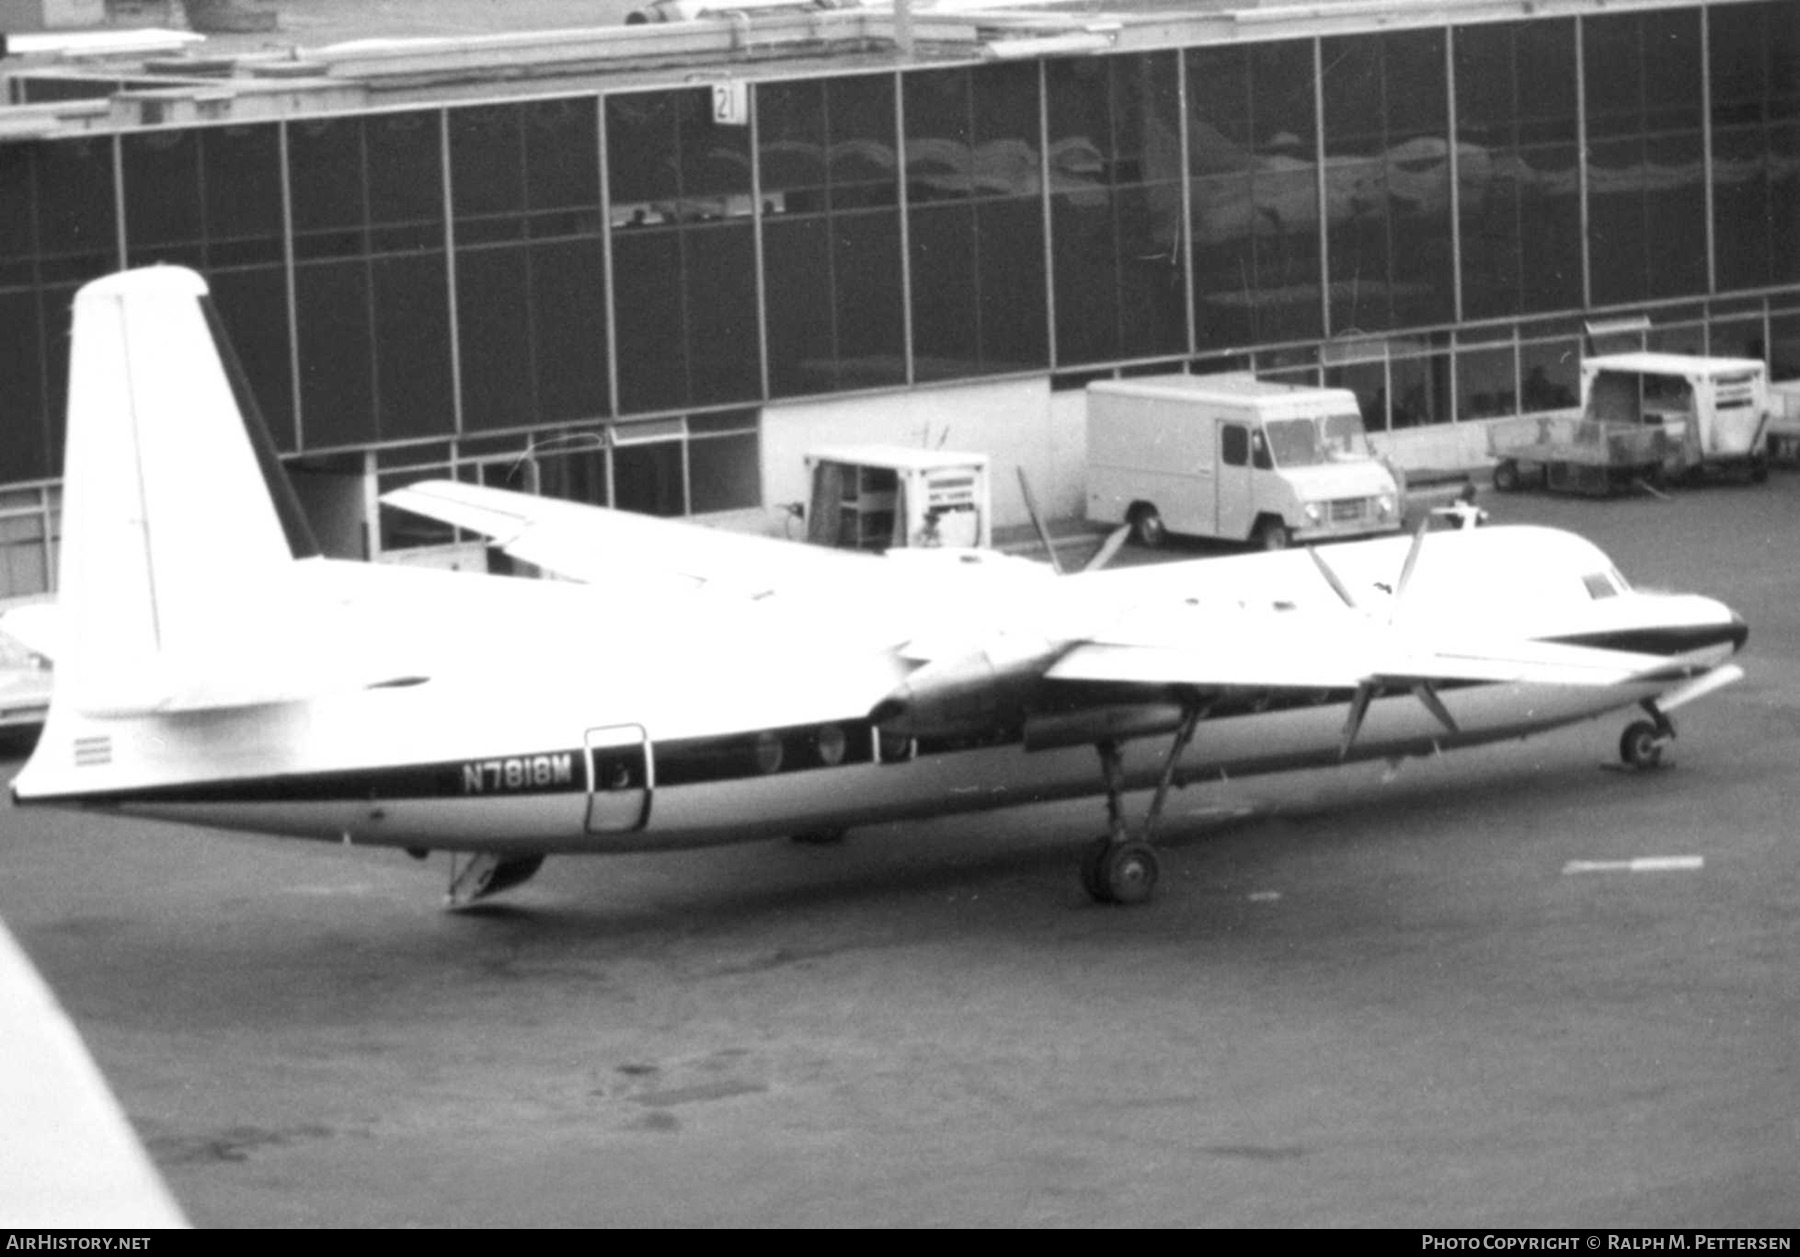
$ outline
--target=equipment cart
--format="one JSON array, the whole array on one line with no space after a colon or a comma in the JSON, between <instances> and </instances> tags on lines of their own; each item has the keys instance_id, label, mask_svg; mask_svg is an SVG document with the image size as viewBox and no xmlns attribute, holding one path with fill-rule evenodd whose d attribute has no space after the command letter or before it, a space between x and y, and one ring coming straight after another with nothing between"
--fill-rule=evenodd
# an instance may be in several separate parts
<instances>
[{"instance_id":1,"label":"equipment cart","mask_svg":"<svg viewBox=\"0 0 1800 1257\"><path fill-rule=\"evenodd\" d=\"M1493 424L1488 429L1489 453L1496 458L1492 482L1498 492L1512 492L1535 483L1549 490L1603 496L1636 489L1660 479L1668 452L1664 428L1636 423L1609 423L1568 414L1527 416Z\"/></svg>"}]
</instances>

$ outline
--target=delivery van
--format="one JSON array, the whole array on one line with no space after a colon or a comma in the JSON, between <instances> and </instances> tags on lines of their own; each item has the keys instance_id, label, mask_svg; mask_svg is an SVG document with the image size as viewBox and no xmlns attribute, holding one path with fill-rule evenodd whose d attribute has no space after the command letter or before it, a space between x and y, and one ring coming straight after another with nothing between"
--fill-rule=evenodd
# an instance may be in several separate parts
<instances>
[{"instance_id":1,"label":"delivery van","mask_svg":"<svg viewBox=\"0 0 1800 1257\"><path fill-rule=\"evenodd\" d=\"M1371 451L1355 395L1348 390L1270 383L1247 373L1205 375L1171 374L1092 383L1087 386L1088 519L1106 525L1129 524L1139 544L1158 546L1166 533L1251 541L1272 550L1323 539L1397 532L1403 525L1402 495L1392 470Z\"/></svg>"}]
</instances>

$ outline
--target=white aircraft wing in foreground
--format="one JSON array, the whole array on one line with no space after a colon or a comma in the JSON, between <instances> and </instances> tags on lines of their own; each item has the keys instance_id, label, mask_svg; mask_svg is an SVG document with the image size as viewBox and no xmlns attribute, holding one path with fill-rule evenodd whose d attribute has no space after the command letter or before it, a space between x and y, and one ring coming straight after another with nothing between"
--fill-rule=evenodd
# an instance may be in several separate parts
<instances>
[{"instance_id":1,"label":"white aircraft wing in foreground","mask_svg":"<svg viewBox=\"0 0 1800 1257\"><path fill-rule=\"evenodd\" d=\"M974 552L837 553L465 485L417 484L387 499L479 533L570 582L374 567L319 558L194 274L165 267L116 275L85 287L76 300L55 696L38 750L14 786L19 799L299 836L460 854L451 900L459 904L524 880L552 853L670 849L1084 795L1104 795L1109 823L1081 864L1094 898L1129 903L1148 897L1158 871L1151 835L1170 785L1212 777L1449 751L1640 706L1620 746L1629 761L1649 767L1673 733L1669 712L1738 677L1744 622L1710 598L1636 592L1585 539L1541 528L1480 528L1290 552L1057 576L1045 565ZM1146 821L1126 824L1124 792L1155 786Z\"/></svg>"},{"instance_id":2,"label":"white aircraft wing in foreground","mask_svg":"<svg viewBox=\"0 0 1800 1257\"><path fill-rule=\"evenodd\" d=\"M0 1074L0 1121L4 1121L5 1143L0 1152L0 1227L14 1233L40 1229L135 1229L184 1227L188 1224L64 1010L6 928L0 922L0 1057L7 1066Z\"/></svg>"}]
</instances>

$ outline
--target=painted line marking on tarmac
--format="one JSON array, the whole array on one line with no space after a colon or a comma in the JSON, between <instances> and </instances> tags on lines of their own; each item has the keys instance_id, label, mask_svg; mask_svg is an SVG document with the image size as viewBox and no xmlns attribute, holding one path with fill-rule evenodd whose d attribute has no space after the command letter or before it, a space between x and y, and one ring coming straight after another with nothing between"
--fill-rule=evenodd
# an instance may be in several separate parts
<instances>
[{"instance_id":1,"label":"painted line marking on tarmac","mask_svg":"<svg viewBox=\"0 0 1800 1257\"><path fill-rule=\"evenodd\" d=\"M1702 856L1662 856L1609 861L1594 861L1572 860L1567 863L1563 871L1565 875L1600 872L1651 872L1696 871L1703 868L1704 861Z\"/></svg>"},{"instance_id":2,"label":"painted line marking on tarmac","mask_svg":"<svg viewBox=\"0 0 1800 1257\"><path fill-rule=\"evenodd\" d=\"M1280 892L1270 891L1252 892L1247 898L1252 902L1275 902L1280 900L1281 896Z\"/></svg>"}]
</instances>

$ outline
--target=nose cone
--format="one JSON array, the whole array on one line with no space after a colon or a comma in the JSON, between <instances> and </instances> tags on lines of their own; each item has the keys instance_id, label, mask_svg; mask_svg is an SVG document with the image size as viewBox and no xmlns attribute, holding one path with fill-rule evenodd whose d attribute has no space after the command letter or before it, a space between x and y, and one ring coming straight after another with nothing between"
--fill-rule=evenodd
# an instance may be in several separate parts
<instances>
[{"instance_id":1,"label":"nose cone","mask_svg":"<svg viewBox=\"0 0 1800 1257\"><path fill-rule=\"evenodd\" d=\"M1729 616L1728 637L1734 654L1741 650L1747 641L1749 631L1747 623L1741 616L1734 612L1728 612Z\"/></svg>"}]
</instances>

